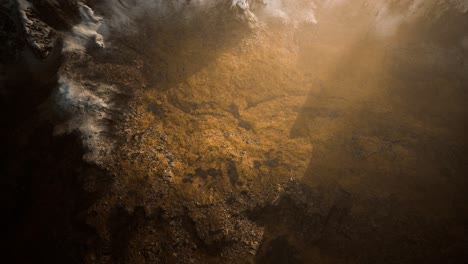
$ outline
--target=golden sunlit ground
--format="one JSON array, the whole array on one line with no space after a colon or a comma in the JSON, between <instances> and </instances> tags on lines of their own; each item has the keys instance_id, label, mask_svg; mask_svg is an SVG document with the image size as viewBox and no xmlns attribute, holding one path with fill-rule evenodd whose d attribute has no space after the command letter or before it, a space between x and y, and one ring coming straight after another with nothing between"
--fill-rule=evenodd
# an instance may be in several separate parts
<instances>
[{"instance_id":1,"label":"golden sunlit ground","mask_svg":"<svg viewBox=\"0 0 468 264\"><path fill-rule=\"evenodd\" d=\"M332 186L346 193L347 201L338 203L344 212L322 238L306 246L273 220L267 221L265 238L285 235L290 242L301 248L302 258L328 263L353 254L353 250L370 249L370 258L392 254L408 255L413 246L397 246L393 249L393 243L428 244L424 249L436 247L432 243L449 228L464 230L459 220L466 210L464 191L466 187L466 142L464 126L467 112L464 101L466 82L462 69L465 55L430 42L431 36L415 34L417 28L384 34L373 32L373 15L343 16L335 10L324 13L318 25L304 24L294 28L277 20L272 20L249 33L242 30L202 23L191 25L167 25L151 38L146 51L154 60L154 82L141 91L136 116L131 125L139 131L153 130L158 132L144 134L140 152L150 152L161 143L158 139L161 134L168 135L164 143L170 151L165 155L157 154L156 159L169 180L185 199L203 204L225 199L227 193L243 191L255 192L265 184L281 185L290 180L297 180L311 187ZM462 239L463 232L454 231L452 239ZM340 196L332 193L325 199L340 200ZM414 252L414 260L428 252ZM137 163L154 164L142 157ZM130 172L141 165L129 165Z\"/></svg>"}]
</instances>

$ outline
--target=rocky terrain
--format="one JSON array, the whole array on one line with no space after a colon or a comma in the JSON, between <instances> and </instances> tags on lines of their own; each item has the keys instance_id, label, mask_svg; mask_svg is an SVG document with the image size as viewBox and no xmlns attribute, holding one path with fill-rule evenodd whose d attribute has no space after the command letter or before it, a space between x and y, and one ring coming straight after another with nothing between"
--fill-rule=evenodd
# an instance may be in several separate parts
<instances>
[{"instance_id":1,"label":"rocky terrain","mask_svg":"<svg viewBox=\"0 0 468 264\"><path fill-rule=\"evenodd\" d=\"M105 0L85 1L1 1L0 42L0 86L3 148L1 160L3 218L7 230L2 243L10 263L464 263L467 258L466 247L468 147L466 137L468 68L467 1L247 1L109 1Z\"/></svg>"}]
</instances>

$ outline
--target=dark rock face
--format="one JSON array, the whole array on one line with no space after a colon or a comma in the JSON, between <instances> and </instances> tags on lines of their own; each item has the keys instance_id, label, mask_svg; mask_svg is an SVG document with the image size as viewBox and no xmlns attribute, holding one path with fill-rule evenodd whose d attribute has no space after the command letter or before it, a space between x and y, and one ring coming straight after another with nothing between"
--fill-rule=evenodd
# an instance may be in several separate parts
<instances>
[{"instance_id":1,"label":"dark rock face","mask_svg":"<svg viewBox=\"0 0 468 264\"><path fill-rule=\"evenodd\" d=\"M69 0L61 1L39 0L32 0L28 1L33 5L39 20L42 21L49 26L57 30L68 30L74 25L80 22L79 7L80 3L86 3L90 1Z\"/></svg>"},{"instance_id":2,"label":"dark rock face","mask_svg":"<svg viewBox=\"0 0 468 264\"><path fill-rule=\"evenodd\" d=\"M13 4L3 4L0 11L2 16L0 27L1 27L0 39L2 44L0 47L0 51L2 67L5 67L7 63L14 61L20 57L18 53L23 49L24 43L23 35L21 31L21 27L19 25L19 18L17 14L17 10ZM2 81L7 77L2 76Z\"/></svg>"},{"instance_id":3,"label":"dark rock face","mask_svg":"<svg viewBox=\"0 0 468 264\"><path fill-rule=\"evenodd\" d=\"M2 14L0 20L1 27L0 70L1 74L0 85L2 127L1 132L2 151L0 170L2 185L1 197L4 223L7 231L1 244L6 253L5 260L18 263L45 262L67 262L80 258L80 248L84 240L80 237L88 237L90 233L86 226L77 223L74 219L80 210L86 207L89 199L81 189L81 174L85 172L97 175L98 168L82 162L82 145L76 134L58 138L53 135L55 119L54 115L44 116L41 109L52 93L57 81L57 71L60 65L60 43L56 42L57 33L37 16L41 13L34 13L29 8L25 14L29 20L25 21L16 1L3 1L0 10Z\"/></svg>"},{"instance_id":4,"label":"dark rock face","mask_svg":"<svg viewBox=\"0 0 468 264\"><path fill-rule=\"evenodd\" d=\"M35 53L39 58L43 59L47 57L54 47L57 40L55 31L45 23L38 19L35 12L32 8L28 8L23 11L21 11L23 28L25 32L26 40L29 46Z\"/></svg>"}]
</instances>

